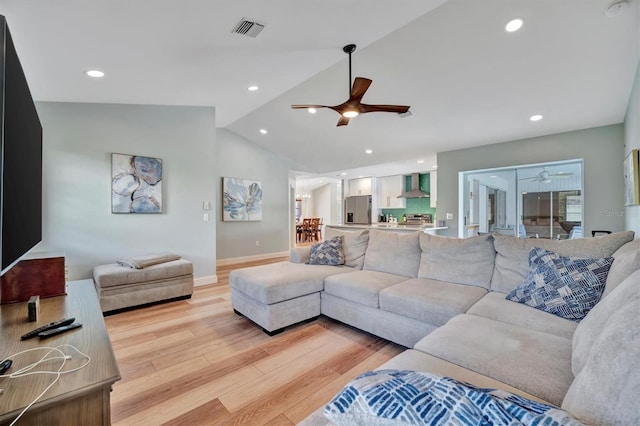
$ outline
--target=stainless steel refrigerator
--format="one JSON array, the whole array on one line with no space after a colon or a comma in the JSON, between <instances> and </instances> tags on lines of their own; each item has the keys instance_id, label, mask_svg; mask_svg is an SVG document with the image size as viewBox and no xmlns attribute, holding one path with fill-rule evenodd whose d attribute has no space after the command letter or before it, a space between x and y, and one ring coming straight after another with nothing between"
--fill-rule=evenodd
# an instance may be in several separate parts
<instances>
[{"instance_id":1,"label":"stainless steel refrigerator","mask_svg":"<svg viewBox=\"0 0 640 426\"><path fill-rule=\"evenodd\" d=\"M345 198L345 223L350 224L371 224L371 195L365 195L363 196L351 196Z\"/></svg>"}]
</instances>

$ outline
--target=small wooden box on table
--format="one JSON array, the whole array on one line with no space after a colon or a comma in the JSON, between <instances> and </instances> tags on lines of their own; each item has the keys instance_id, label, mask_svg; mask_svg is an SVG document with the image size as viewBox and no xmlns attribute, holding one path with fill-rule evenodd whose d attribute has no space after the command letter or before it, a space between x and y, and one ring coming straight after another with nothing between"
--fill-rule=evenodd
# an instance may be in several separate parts
<instances>
[{"instance_id":1,"label":"small wooden box on table","mask_svg":"<svg viewBox=\"0 0 640 426\"><path fill-rule=\"evenodd\" d=\"M91 362L85 367L75 372L63 374L57 384L50 389L22 417L17 424L62 425L107 425L111 424L110 411L110 387L121 378L92 280L68 282L67 295L46 298L40 301L40 315L37 322L28 322L26 301L0 306L0 360L27 349L69 344L91 357ZM7 425L55 379L55 375L38 374L14 379L0 378L0 386L4 391L0 398L0 425ZM38 327L68 317L74 317L83 327L42 340L37 338L21 341L20 336ZM41 358L47 351L40 350L28 355L13 357L13 366L7 373L15 371ZM65 353L72 355L62 371L72 369L83 364L84 359L67 348L63 348ZM57 361L50 361L42 369L56 371L60 365Z\"/></svg>"}]
</instances>

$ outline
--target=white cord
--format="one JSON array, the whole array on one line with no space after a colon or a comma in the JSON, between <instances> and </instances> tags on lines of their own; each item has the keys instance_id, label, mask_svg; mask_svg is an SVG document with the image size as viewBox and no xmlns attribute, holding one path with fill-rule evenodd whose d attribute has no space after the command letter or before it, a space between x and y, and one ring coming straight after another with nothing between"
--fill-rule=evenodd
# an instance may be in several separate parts
<instances>
[{"instance_id":1,"label":"white cord","mask_svg":"<svg viewBox=\"0 0 640 426\"><path fill-rule=\"evenodd\" d=\"M4 375L0 375L0 378L6 378L15 379L36 374L48 374L56 376L52 383L47 386L36 398L23 409L10 425L11 426L15 425L18 420L54 385L59 381L61 375L71 373L79 370L87 366L91 361L91 357L69 344L65 344L55 347L44 347L34 348L19 352L4 359L13 359L21 355L35 351L42 350L48 350L41 359L18 370L10 374ZM62 371L67 362L72 356L64 353L61 348L69 347L86 360L82 365L73 369ZM62 363L56 371L31 371L42 363L61 359ZM61 356L48 357L55 352Z\"/></svg>"}]
</instances>

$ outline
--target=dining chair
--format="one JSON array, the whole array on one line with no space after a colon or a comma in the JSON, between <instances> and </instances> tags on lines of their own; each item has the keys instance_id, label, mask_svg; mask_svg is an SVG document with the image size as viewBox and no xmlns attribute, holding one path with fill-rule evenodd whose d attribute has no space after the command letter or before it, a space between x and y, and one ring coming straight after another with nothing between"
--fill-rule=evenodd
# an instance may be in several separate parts
<instances>
[{"instance_id":1,"label":"dining chair","mask_svg":"<svg viewBox=\"0 0 640 426\"><path fill-rule=\"evenodd\" d=\"M311 220L310 218L306 218L302 220L302 223L300 223L296 226L297 240L298 242L302 242L307 240L307 236L308 230L311 226Z\"/></svg>"},{"instance_id":2,"label":"dining chair","mask_svg":"<svg viewBox=\"0 0 640 426\"><path fill-rule=\"evenodd\" d=\"M312 218L311 221L310 225L307 231L307 235L309 240L311 241L316 240L314 241L319 241L319 228L320 218Z\"/></svg>"}]
</instances>

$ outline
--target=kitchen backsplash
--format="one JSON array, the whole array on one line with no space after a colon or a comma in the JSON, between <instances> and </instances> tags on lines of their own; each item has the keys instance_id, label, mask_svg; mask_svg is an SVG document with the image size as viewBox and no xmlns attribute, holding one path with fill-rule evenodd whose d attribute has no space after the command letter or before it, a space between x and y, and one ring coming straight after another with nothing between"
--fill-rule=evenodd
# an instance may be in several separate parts
<instances>
[{"instance_id":1,"label":"kitchen backsplash","mask_svg":"<svg viewBox=\"0 0 640 426\"><path fill-rule=\"evenodd\" d=\"M408 198L406 201L406 209L381 209L383 215L389 214L396 218L400 221L403 214L431 214L434 221L437 219L435 217L436 209L430 206L430 198L426 197L427 198ZM427 174L420 174L420 188L425 191L430 192L430 176ZM411 184L409 175L406 179L406 184L409 188Z\"/></svg>"},{"instance_id":2,"label":"kitchen backsplash","mask_svg":"<svg viewBox=\"0 0 640 426\"><path fill-rule=\"evenodd\" d=\"M404 209L382 209L382 214L386 215L389 214L396 218L400 221L403 214L431 214L433 219L435 218L436 210L435 208L430 207L430 198L412 198L406 200L407 207Z\"/></svg>"}]
</instances>

